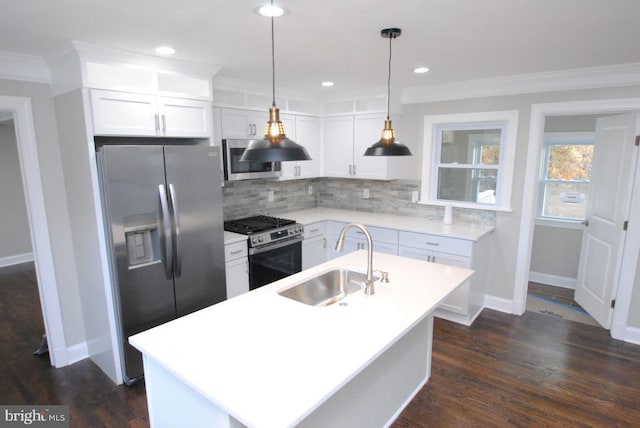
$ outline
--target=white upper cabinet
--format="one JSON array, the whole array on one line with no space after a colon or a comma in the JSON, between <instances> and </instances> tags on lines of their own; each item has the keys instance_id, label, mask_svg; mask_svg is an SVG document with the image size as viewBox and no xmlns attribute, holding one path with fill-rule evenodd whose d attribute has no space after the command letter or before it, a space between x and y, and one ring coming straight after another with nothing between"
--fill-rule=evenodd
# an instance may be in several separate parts
<instances>
[{"instance_id":1,"label":"white upper cabinet","mask_svg":"<svg viewBox=\"0 0 640 428\"><path fill-rule=\"evenodd\" d=\"M221 109L221 135L223 139L259 139L263 137L264 133L264 129L269 117L267 111L258 112L249 110L229 109Z\"/></svg>"},{"instance_id":2,"label":"white upper cabinet","mask_svg":"<svg viewBox=\"0 0 640 428\"><path fill-rule=\"evenodd\" d=\"M324 119L324 175L331 177L388 180L398 178L400 170L401 160L397 157L367 157L363 156L366 149L380 139L386 114L368 114L331 117Z\"/></svg>"},{"instance_id":3,"label":"white upper cabinet","mask_svg":"<svg viewBox=\"0 0 640 428\"><path fill-rule=\"evenodd\" d=\"M212 131L212 119L211 106L208 101L191 100L133 93L99 90L92 90L91 95L94 135L131 136L190 137L210 138Z\"/></svg>"},{"instance_id":4,"label":"white upper cabinet","mask_svg":"<svg viewBox=\"0 0 640 428\"><path fill-rule=\"evenodd\" d=\"M306 149L312 159L308 161L300 161L282 162L282 175L281 179L297 179L317 177L321 175L321 132L322 132L320 119L314 117L298 116L294 116L295 128L289 126L283 117L281 117L288 136L297 143L301 145ZM291 133L290 129L295 129L295 135Z\"/></svg>"}]
</instances>

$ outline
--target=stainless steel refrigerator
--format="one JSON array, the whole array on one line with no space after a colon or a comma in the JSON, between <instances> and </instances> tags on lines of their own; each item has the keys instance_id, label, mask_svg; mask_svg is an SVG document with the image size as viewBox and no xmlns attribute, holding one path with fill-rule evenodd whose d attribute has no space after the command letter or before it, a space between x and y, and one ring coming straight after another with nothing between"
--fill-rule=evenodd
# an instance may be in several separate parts
<instances>
[{"instance_id":1,"label":"stainless steel refrigerator","mask_svg":"<svg viewBox=\"0 0 640 428\"><path fill-rule=\"evenodd\" d=\"M129 336L219 302L226 298L222 201L220 178L220 149L208 146L104 146L98 149L98 163L101 182L102 199L111 259L113 288L115 299L125 383L131 384L143 375L141 354L128 343Z\"/></svg>"}]
</instances>

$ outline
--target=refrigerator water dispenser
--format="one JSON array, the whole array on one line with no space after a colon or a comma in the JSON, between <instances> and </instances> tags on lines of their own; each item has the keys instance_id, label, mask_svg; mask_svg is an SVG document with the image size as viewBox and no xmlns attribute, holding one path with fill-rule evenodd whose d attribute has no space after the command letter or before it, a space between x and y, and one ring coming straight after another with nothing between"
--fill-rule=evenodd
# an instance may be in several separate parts
<instances>
[{"instance_id":1,"label":"refrigerator water dispenser","mask_svg":"<svg viewBox=\"0 0 640 428\"><path fill-rule=\"evenodd\" d=\"M131 269L137 268L161 262L160 241L157 221L155 213L148 213L126 217L124 223L124 228L127 252L128 267Z\"/></svg>"}]
</instances>

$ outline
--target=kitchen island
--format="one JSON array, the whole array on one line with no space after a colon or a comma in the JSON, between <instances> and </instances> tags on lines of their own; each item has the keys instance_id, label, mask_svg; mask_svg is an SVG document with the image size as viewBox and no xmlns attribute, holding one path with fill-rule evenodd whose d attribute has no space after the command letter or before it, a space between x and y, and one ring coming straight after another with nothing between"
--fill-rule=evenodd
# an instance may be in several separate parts
<instances>
[{"instance_id":1,"label":"kitchen island","mask_svg":"<svg viewBox=\"0 0 640 428\"><path fill-rule=\"evenodd\" d=\"M130 342L143 353L150 422L153 427L197 426L222 427L359 426L376 427L390 424L428 379L430 372L433 311L444 298L473 274L470 270L374 252L373 268L389 272L389 283L375 282L375 294L367 297L362 290L349 295L339 303L325 307L314 307L280 296L279 291L338 267L365 272L367 255L366 251L357 251L131 337Z\"/></svg>"}]
</instances>

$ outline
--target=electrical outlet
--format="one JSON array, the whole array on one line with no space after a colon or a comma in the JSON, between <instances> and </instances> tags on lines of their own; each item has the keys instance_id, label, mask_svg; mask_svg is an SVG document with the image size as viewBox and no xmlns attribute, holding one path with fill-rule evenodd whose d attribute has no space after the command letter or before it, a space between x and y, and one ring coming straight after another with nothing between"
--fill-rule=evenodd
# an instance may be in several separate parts
<instances>
[{"instance_id":1,"label":"electrical outlet","mask_svg":"<svg viewBox=\"0 0 640 428\"><path fill-rule=\"evenodd\" d=\"M274 202L274 192L273 190L269 190L267 193L267 198L269 202Z\"/></svg>"},{"instance_id":2,"label":"electrical outlet","mask_svg":"<svg viewBox=\"0 0 640 428\"><path fill-rule=\"evenodd\" d=\"M363 198L365 199L369 199L370 197L370 192L368 188L364 188L363 191Z\"/></svg>"},{"instance_id":3,"label":"electrical outlet","mask_svg":"<svg viewBox=\"0 0 640 428\"><path fill-rule=\"evenodd\" d=\"M313 187L314 186L310 185L308 187L308 195L313 195Z\"/></svg>"},{"instance_id":4,"label":"electrical outlet","mask_svg":"<svg viewBox=\"0 0 640 428\"><path fill-rule=\"evenodd\" d=\"M417 191L412 191L411 196L411 202L413 203L417 203L418 201L419 196L419 192Z\"/></svg>"}]
</instances>

